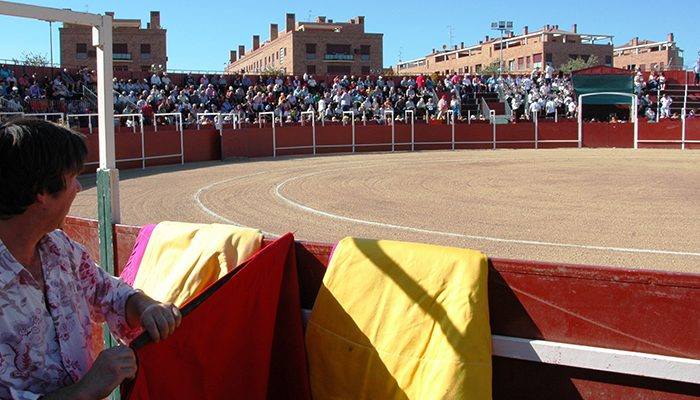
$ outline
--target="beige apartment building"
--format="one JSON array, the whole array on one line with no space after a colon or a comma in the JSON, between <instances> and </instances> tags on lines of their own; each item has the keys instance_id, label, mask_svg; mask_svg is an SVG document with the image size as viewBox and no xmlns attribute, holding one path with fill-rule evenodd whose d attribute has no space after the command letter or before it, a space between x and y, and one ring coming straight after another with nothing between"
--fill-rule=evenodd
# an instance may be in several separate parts
<instances>
[{"instance_id":1,"label":"beige apartment building","mask_svg":"<svg viewBox=\"0 0 700 400\"><path fill-rule=\"evenodd\" d=\"M317 17L315 22L296 22L294 14L286 14L286 27L281 33L277 24L270 24L270 37L261 43L259 34L252 37L252 49L246 51L245 46L240 45L237 52L232 50L230 63L225 69L225 74L259 74L269 71L280 71L289 75L315 74L344 75L368 75L381 73L383 65L383 34L365 33L364 17L358 16L345 23L339 23L322 16Z\"/></svg>"},{"instance_id":2,"label":"beige apartment building","mask_svg":"<svg viewBox=\"0 0 700 400\"><path fill-rule=\"evenodd\" d=\"M145 29L141 29L141 19L113 19L113 67L115 72L148 72L153 64L160 66L165 70L167 66L167 59L166 30L160 26L160 11L151 11L150 20ZM92 43L92 27L66 23L60 29L60 51L62 68L96 68L96 53ZM114 17L113 11L105 13Z\"/></svg>"},{"instance_id":3,"label":"beige apartment building","mask_svg":"<svg viewBox=\"0 0 700 400\"><path fill-rule=\"evenodd\" d=\"M676 44L673 33L669 33L666 41L654 42L647 40L640 40L636 37L626 44L614 48L614 66L618 68L623 68L633 70L638 68L640 71L665 70L678 70L683 69L684 63L683 50L679 49Z\"/></svg>"},{"instance_id":4,"label":"beige apartment building","mask_svg":"<svg viewBox=\"0 0 700 400\"><path fill-rule=\"evenodd\" d=\"M503 37L491 38L487 36L476 44L465 48L464 43L438 51L433 50L431 54L420 59L398 63L395 70L399 74L437 73L441 75L454 74L478 74L484 68L501 59L501 53L503 62L502 68L504 72L512 74L528 74L536 67L542 69L544 65L550 64L557 70L570 59L582 58L586 60L595 54L601 64L612 66L613 60L613 37L608 35L578 34L577 25L573 25L571 32L562 30L556 25L545 25L541 31L529 32L528 27L524 27L521 35L514 35L511 30Z\"/></svg>"}]
</instances>

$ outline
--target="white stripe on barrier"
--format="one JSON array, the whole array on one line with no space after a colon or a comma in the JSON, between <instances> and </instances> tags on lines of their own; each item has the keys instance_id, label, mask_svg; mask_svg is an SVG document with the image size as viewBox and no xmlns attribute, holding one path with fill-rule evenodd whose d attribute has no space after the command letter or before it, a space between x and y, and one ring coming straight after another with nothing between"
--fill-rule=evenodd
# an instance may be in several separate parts
<instances>
[{"instance_id":1,"label":"white stripe on barrier","mask_svg":"<svg viewBox=\"0 0 700 400\"><path fill-rule=\"evenodd\" d=\"M691 383L700 383L700 360L651 354L555 342L493 335L492 340L492 354L496 356L565 366L633 375Z\"/></svg>"}]
</instances>

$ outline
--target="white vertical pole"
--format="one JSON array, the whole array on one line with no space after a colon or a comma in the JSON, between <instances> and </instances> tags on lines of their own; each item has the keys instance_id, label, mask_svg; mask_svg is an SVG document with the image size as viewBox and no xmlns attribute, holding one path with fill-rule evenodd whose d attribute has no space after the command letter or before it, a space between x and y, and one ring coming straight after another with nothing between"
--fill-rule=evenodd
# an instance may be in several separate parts
<instances>
[{"instance_id":1,"label":"white vertical pole","mask_svg":"<svg viewBox=\"0 0 700 400\"><path fill-rule=\"evenodd\" d=\"M632 96L632 104L634 120L634 148L636 149L638 148L639 130L639 126L637 114L638 112L638 100L636 96Z\"/></svg>"},{"instance_id":2,"label":"white vertical pole","mask_svg":"<svg viewBox=\"0 0 700 400\"><path fill-rule=\"evenodd\" d=\"M579 149L582 148L582 116L583 100L583 96L579 96L579 101L577 113L578 127L578 145Z\"/></svg>"},{"instance_id":3,"label":"white vertical pole","mask_svg":"<svg viewBox=\"0 0 700 400\"><path fill-rule=\"evenodd\" d=\"M98 76L97 88L98 106L98 129L100 142L99 146L100 164L100 168L115 168L114 124L112 119L114 115L114 111L111 93L113 73L112 50L112 17L105 14L102 18L102 25L93 27L93 45L96 49L97 66Z\"/></svg>"},{"instance_id":4,"label":"white vertical pole","mask_svg":"<svg viewBox=\"0 0 700 400\"><path fill-rule=\"evenodd\" d=\"M496 125L495 110L490 110L490 116L491 123L493 127L493 149L496 150L497 148L497 144L496 139L497 141L496 134Z\"/></svg>"},{"instance_id":5,"label":"white vertical pole","mask_svg":"<svg viewBox=\"0 0 700 400\"><path fill-rule=\"evenodd\" d=\"M682 149L685 149L686 147L686 108L683 108L682 111L682 117L681 115L682 121Z\"/></svg>"},{"instance_id":6,"label":"white vertical pole","mask_svg":"<svg viewBox=\"0 0 700 400\"><path fill-rule=\"evenodd\" d=\"M110 198L111 220L112 224L120 222L119 190L118 170L116 168L114 123L114 107L111 94L113 73L112 50L112 17L104 14L100 19L100 25L92 28L93 47L95 45L98 77L97 85L98 109L99 161L100 169L107 171L110 177Z\"/></svg>"}]
</instances>

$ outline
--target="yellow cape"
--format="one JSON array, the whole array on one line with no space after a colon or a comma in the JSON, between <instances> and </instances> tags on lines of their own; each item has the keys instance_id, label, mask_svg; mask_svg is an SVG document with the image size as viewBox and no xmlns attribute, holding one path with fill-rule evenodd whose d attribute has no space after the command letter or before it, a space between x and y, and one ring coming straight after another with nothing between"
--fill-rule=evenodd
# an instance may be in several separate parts
<instances>
[{"instance_id":1,"label":"yellow cape","mask_svg":"<svg viewBox=\"0 0 700 400\"><path fill-rule=\"evenodd\" d=\"M476 251L419 244L345 238L336 247L314 306L306 332L306 340L313 399L491 399L491 340L489 320L487 287L488 261L485 255Z\"/></svg>"},{"instance_id":2,"label":"yellow cape","mask_svg":"<svg viewBox=\"0 0 700 400\"><path fill-rule=\"evenodd\" d=\"M259 230L219 224L210 225L172 222L161 222L154 229L146 249L133 286L139 288L154 299L164 302L172 302L180 306L258 251L261 246L262 234Z\"/></svg>"}]
</instances>

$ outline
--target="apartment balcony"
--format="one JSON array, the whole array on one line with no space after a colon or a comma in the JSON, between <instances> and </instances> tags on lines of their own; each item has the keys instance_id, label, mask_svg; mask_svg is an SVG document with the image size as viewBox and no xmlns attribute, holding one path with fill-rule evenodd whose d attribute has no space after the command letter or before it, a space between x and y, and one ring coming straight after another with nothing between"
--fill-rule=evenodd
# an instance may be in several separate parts
<instances>
[{"instance_id":1,"label":"apartment balcony","mask_svg":"<svg viewBox=\"0 0 700 400\"><path fill-rule=\"evenodd\" d=\"M338 54L332 53L334 54L325 54L324 58L324 62L354 62L354 55L350 54Z\"/></svg>"}]
</instances>

